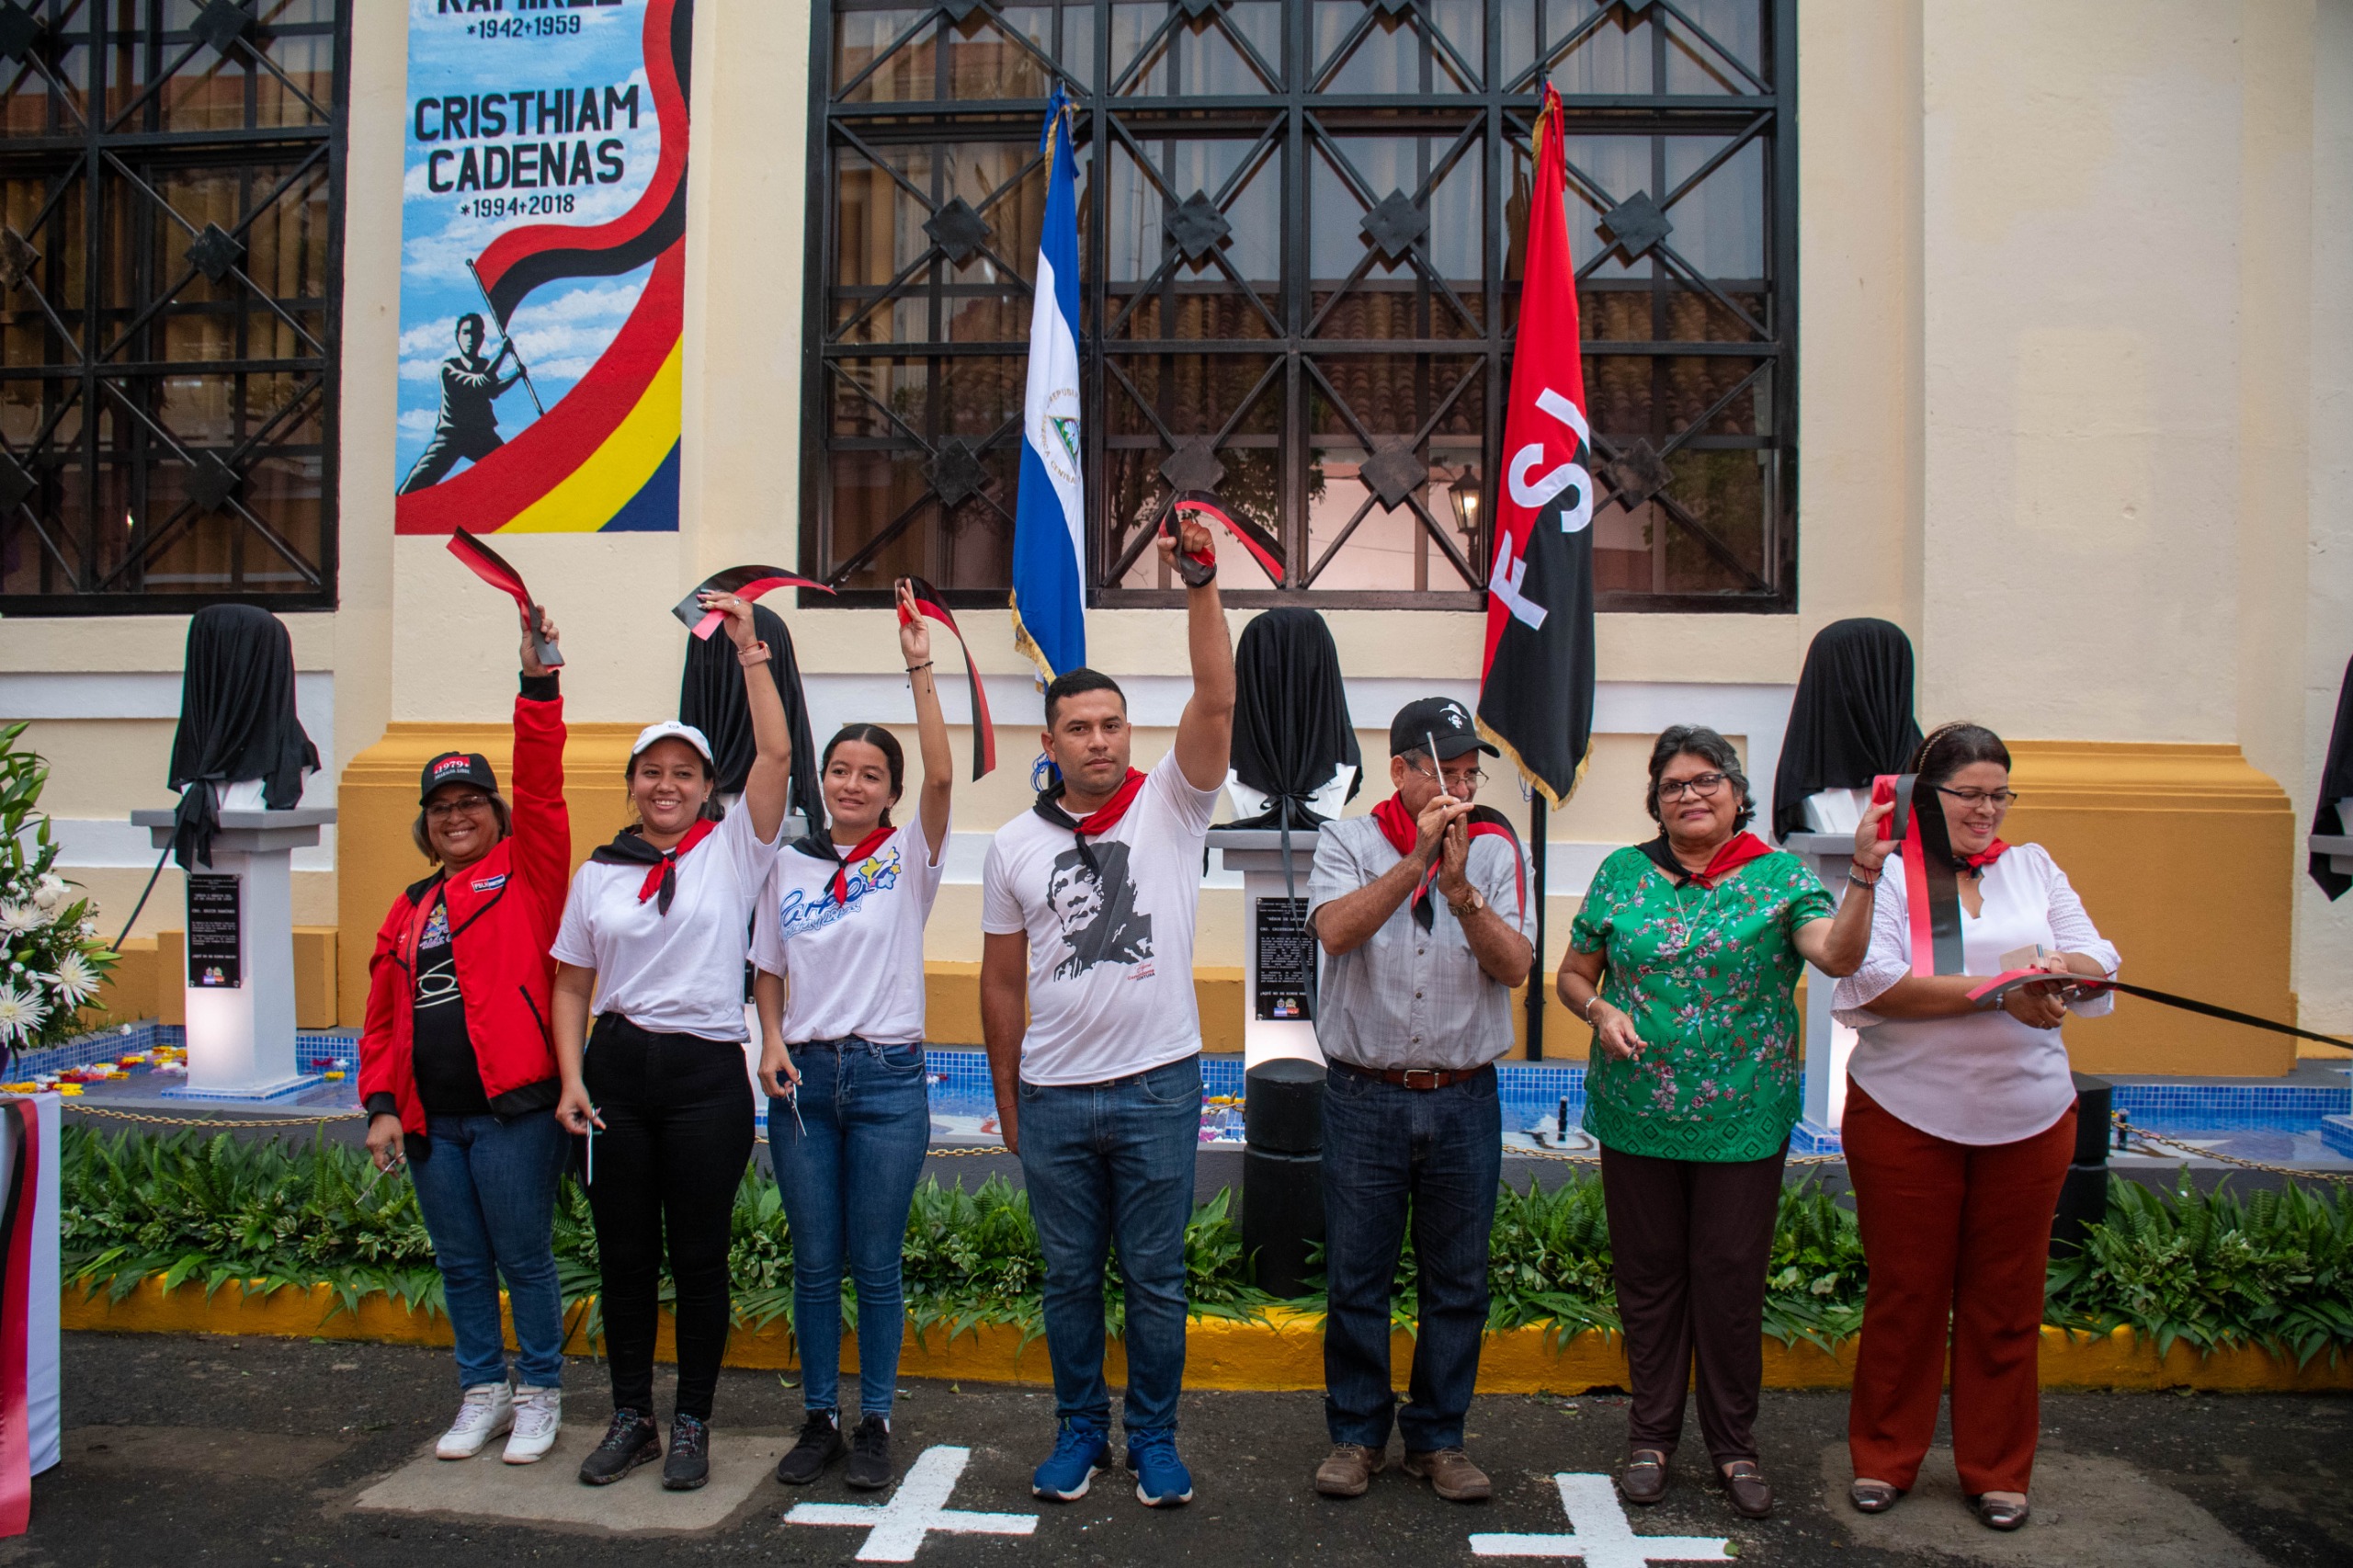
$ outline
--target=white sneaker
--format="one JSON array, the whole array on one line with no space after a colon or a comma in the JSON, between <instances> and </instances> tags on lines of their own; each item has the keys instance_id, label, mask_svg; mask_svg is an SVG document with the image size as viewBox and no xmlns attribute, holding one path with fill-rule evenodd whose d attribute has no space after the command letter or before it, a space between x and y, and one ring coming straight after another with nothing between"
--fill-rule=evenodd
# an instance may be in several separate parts
<instances>
[{"instance_id":1,"label":"white sneaker","mask_svg":"<svg viewBox=\"0 0 2353 1568\"><path fill-rule=\"evenodd\" d=\"M493 1438L508 1431L516 1420L514 1402L509 1387L504 1382L472 1386L464 1390L460 1408L454 1422L437 1442L437 1458L443 1460L462 1460L474 1456Z\"/></svg>"},{"instance_id":2,"label":"white sneaker","mask_svg":"<svg viewBox=\"0 0 2353 1568\"><path fill-rule=\"evenodd\" d=\"M550 1451L556 1440L561 1424L562 1396L560 1388L520 1386L514 1390L512 1411L512 1429L502 1456L505 1463L520 1465L536 1462Z\"/></svg>"}]
</instances>

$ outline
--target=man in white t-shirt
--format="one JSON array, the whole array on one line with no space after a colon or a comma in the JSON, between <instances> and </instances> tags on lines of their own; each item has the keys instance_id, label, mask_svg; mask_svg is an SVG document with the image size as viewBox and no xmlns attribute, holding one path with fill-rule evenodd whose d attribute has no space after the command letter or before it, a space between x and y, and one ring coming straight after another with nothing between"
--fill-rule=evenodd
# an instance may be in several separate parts
<instances>
[{"instance_id":1,"label":"man in white t-shirt","mask_svg":"<svg viewBox=\"0 0 2353 1568\"><path fill-rule=\"evenodd\" d=\"M1193 1486L1174 1442L1187 1325L1184 1232L1191 1211L1200 1108L1199 1029L1191 957L1206 831L1228 767L1235 692L1233 653L1214 579L1208 529L1190 522L1159 548L1188 583L1188 641L1194 685L1171 751L1147 775L1132 768L1125 698L1111 678L1084 668L1063 673L1046 689L1043 744L1062 780L995 835L983 873L983 1018L1004 1140L1019 1156L1048 1269L1042 1303L1060 1421L1056 1449L1032 1477L1036 1495L1066 1502L1082 1496L1108 1459L1109 1393L1104 1379L1103 1272L1115 1238L1125 1284L1128 1384L1122 1412L1139 1500L1157 1507L1189 1502Z\"/></svg>"}]
</instances>

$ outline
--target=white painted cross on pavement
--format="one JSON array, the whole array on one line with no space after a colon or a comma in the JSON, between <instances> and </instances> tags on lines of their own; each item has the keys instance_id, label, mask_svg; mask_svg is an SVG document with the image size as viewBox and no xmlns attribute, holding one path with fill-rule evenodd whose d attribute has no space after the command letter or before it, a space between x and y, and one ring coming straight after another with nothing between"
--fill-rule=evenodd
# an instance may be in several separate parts
<instances>
[{"instance_id":1,"label":"white painted cross on pavement","mask_svg":"<svg viewBox=\"0 0 2353 1568\"><path fill-rule=\"evenodd\" d=\"M786 1524L871 1527L857 1560L880 1562L912 1562L930 1532L1030 1535L1038 1524L1036 1516L954 1510L945 1506L970 1457L969 1448L936 1445L926 1449L912 1465L888 1504L877 1506L800 1503L783 1517Z\"/></svg>"},{"instance_id":2,"label":"white painted cross on pavement","mask_svg":"<svg viewBox=\"0 0 2353 1568\"><path fill-rule=\"evenodd\" d=\"M1468 1538L1474 1555L1484 1557L1581 1557L1589 1568L1645 1568L1653 1562L1732 1562L1726 1538L1640 1537L1634 1534L1610 1479L1607 1475L1562 1472L1554 1476L1572 1532L1564 1535L1474 1534Z\"/></svg>"}]
</instances>

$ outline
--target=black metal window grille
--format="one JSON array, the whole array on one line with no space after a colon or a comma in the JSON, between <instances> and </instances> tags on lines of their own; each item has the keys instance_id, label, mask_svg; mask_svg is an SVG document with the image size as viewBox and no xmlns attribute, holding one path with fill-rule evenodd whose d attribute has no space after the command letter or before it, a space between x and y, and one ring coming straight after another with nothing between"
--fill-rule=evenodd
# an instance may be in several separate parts
<instances>
[{"instance_id":1,"label":"black metal window grille","mask_svg":"<svg viewBox=\"0 0 2353 1568\"><path fill-rule=\"evenodd\" d=\"M171 613L233 599L280 608L332 608L335 602L336 382L348 28L346 0L0 0L0 614Z\"/></svg>"},{"instance_id":2,"label":"black metal window grille","mask_svg":"<svg viewBox=\"0 0 2353 1568\"><path fill-rule=\"evenodd\" d=\"M1600 495L1594 524L1600 604L1609 609L1785 610L1794 606L1795 388L1794 0L1054 0L1029 5L830 0L816 17L802 566L858 597L914 571L970 603L1001 603L1009 573L1030 291L1045 183L1037 130L1057 77L1077 103L1083 387L1092 603L1137 606L1178 602L1149 543L1176 491L1210 488L1278 531L1293 588L1329 607L1477 608L1490 547L1480 505L1498 467L1532 165L1528 139L1547 78L1567 107L1568 198ZM1253 564L1230 557L1224 585L1238 603L1279 602Z\"/></svg>"}]
</instances>

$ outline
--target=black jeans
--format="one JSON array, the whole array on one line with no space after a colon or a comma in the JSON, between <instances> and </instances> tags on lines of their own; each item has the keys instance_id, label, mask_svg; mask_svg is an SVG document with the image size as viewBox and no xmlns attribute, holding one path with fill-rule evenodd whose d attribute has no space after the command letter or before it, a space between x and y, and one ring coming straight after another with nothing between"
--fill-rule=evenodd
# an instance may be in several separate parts
<instances>
[{"instance_id":1,"label":"black jeans","mask_svg":"<svg viewBox=\"0 0 2353 1568\"><path fill-rule=\"evenodd\" d=\"M1324 1106L1323 1178L1326 1227L1327 1315L1324 1336L1327 1426L1333 1442L1384 1448L1393 1421L1410 1452L1459 1447L1475 1381L1489 1302L1487 1260L1500 1176L1500 1109L1494 1069L1442 1088L1420 1091L1392 1085L1336 1062L1329 1066ZM1418 1269L1418 1318L1406 1406L1400 1412L1392 1391L1390 1357L1392 1290L1410 1212Z\"/></svg>"},{"instance_id":2,"label":"black jeans","mask_svg":"<svg viewBox=\"0 0 2353 1568\"><path fill-rule=\"evenodd\" d=\"M740 1045L688 1035L653 1033L609 1013L597 1018L584 1058L584 1082L605 1126L594 1138L589 1193L602 1269L601 1315L616 1406L652 1415L654 1358L659 1312L659 1276L665 1238L675 1298L678 1412L709 1421L732 1316L728 1264L733 1207L754 1145L754 1102Z\"/></svg>"}]
</instances>

